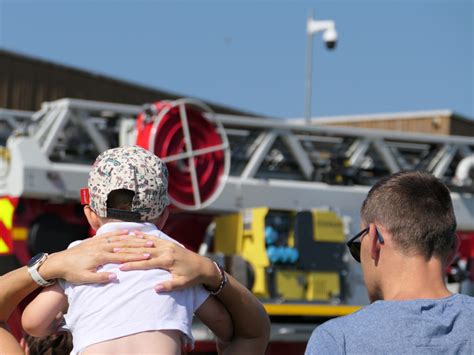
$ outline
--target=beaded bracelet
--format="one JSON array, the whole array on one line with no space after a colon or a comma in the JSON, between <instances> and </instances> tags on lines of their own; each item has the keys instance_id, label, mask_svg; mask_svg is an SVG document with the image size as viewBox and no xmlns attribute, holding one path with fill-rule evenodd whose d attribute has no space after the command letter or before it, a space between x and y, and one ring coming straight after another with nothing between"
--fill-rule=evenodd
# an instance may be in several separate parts
<instances>
[{"instance_id":1,"label":"beaded bracelet","mask_svg":"<svg viewBox=\"0 0 474 355\"><path fill-rule=\"evenodd\" d=\"M226 284L228 280L227 276L223 268L220 266L214 261L212 261L213 263L219 271L221 276L221 281L217 289L216 290L212 290L205 285L202 286L212 295L218 295L222 290Z\"/></svg>"}]
</instances>

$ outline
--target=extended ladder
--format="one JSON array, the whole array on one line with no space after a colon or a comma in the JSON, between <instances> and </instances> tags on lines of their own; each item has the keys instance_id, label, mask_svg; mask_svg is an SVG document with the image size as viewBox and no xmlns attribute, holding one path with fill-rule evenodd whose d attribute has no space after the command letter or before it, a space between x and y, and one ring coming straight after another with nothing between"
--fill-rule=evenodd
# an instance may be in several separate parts
<instances>
[{"instance_id":1,"label":"extended ladder","mask_svg":"<svg viewBox=\"0 0 474 355\"><path fill-rule=\"evenodd\" d=\"M369 187L382 176L404 169L421 169L436 175L459 193L453 194L458 220L474 220L474 205L471 198L465 197L465 193L472 192L472 180L456 180L456 169L462 160L471 157L474 151L474 139L470 137L444 136L342 127L319 126L268 118L248 117L217 114L208 116L209 120L221 122L229 141L232 160L228 177L221 195L206 209L224 211L264 205L271 208L290 209L304 209L322 206L334 206L346 210L357 211ZM144 107L137 106L71 99L62 99L43 104L42 109L34 114L18 112L0 111L0 123L5 116L15 129L8 140L9 159L2 159L0 178L0 194L51 199L77 199L77 191L86 184L90 164L100 152L111 147L136 143L135 120Z\"/></svg>"}]
</instances>

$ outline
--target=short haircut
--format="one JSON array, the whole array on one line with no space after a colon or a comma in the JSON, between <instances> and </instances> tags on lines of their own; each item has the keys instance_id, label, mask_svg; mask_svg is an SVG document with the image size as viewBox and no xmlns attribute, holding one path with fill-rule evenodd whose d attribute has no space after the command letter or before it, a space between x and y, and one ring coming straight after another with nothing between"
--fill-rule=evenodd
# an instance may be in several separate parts
<instances>
[{"instance_id":1,"label":"short haircut","mask_svg":"<svg viewBox=\"0 0 474 355\"><path fill-rule=\"evenodd\" d=\"M455 242L456 221L449 190L442 182L430 174L419 171L407 171L397 173L380 180L370 190L361 208L361 218L363 223L367 224L371 223L380 224L391 236L396 248L406 255L422 255L428 259L435 255L445 259L453 247Z\"/></svg>"},{"instance_id":2,"label":"short haircut","mask_svg":"<svg viewBox=\"0 0 474 355\"><path fill-rule=\"evenodd\" d=\"M107 208L109 208L127 211L131 211L132 209L133 198L135 194L133 191L125 189L118 189L110 192L107 198Z\"/></svg>"}]
</instances>

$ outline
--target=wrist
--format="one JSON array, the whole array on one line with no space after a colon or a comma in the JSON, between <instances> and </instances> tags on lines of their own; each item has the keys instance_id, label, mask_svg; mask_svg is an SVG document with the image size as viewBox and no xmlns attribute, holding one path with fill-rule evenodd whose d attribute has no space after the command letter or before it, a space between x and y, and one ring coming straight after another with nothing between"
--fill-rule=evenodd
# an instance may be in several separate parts
<instances>
[{"instance_id":1,"label":"wrist","mask_svg":"<svg viewBox=\"0 0 474 355\"><path fill-rule=\"evenodd\" d=\"M206 284L203 285L205 289L213 295L215 296L219 294L222 290L228 281L227 276L224 269L220 266L214 261L212 261L213 266L220 276L220 281L218 286L216 287L210 287L206 286Z\"/></svg>"},{"instance_id":2,"label":"wrist","mask_svg":"<svg viewBox=\"0 0 474 355\"><path fill-rule=\"evenodd\" d=\"M38 270L38 273L46 280L50 280L60 278L63 276L62 273L63 269L61 266L61 264L58 259L58 253L52 253L54 254L50 254L43 264L42 264Z\"/></svg>"},{"instance_id":3,"label":"wrist","mask_svg":"<svg viewBox=\"0 0 474 355\"><path fill-rule=\"evenodd\" d=\"M206 288L214 290L218 288L221 283L222 279L221 274L219 270L211 259L205 258L205 263L202 270L203 270L204 278L202 283Z\"/></svg>"}]
</instances>

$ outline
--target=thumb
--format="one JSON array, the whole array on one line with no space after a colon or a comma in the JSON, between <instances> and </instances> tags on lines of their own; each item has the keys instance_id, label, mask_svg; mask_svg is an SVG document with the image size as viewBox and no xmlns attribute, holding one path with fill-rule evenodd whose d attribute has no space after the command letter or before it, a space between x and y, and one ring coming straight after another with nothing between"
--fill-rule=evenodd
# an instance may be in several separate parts
<instances>
[{"instance_id":1,"label":"thumb","mask_svg":"<svg viewBox=\"0 0 474 355\"><path fill-rule=\"evenodd\" d=\"M179 278L175 278L170 280L162 282L156 285L154 289L157 293L164 292L168 292L182 289L186 286L180 280Z\"/></svg>"}]
</instances>

